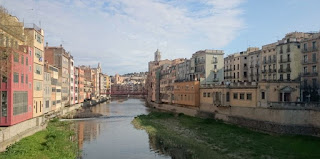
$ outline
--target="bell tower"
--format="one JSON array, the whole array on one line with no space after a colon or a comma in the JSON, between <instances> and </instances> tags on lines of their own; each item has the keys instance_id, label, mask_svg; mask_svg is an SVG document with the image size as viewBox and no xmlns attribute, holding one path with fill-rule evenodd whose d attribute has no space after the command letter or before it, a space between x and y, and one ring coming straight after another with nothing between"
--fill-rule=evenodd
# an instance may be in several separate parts
<instances>
[{"instance_id":1,"label":"bell tower","mask_svg":"<svg viewBox=\"0 0 320 159\"><path fill-rule=\"evenodd\" d=\"M154 60L155 62L159 62L161 59L161 53L157 48L157 50L154 54Z\"/></svg>"}]
</instances>

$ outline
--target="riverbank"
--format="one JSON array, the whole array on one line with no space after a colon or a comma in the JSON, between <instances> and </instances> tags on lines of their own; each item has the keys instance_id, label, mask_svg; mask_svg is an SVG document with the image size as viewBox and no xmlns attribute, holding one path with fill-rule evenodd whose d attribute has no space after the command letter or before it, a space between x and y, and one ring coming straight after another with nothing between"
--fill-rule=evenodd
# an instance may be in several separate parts
<instances>
[{"instance_id":1,"label":"riverbank","mask_svg":"<svg viewBox=\"0 0 320 159\"><path fill-rule=\"evenodd\" d=\"M54 158L58 159L62 158L73 159L77 157L78 151L75 130L74 126L72 122L63 121L58 121L58 119L54 119L48 123L47 128L21 140L18 142L8 147L4 153L0 153L0 159L17 159L50 158Z\"/></svg>"},{"instance_id":2,"label":"riverbank","mask_svg":"<svg viewBox=\"0 0 320 159\"><path fill-rule=\"evenodd\" d=\"M317 148L320 147L320 139L315 137L305 136L277 135L257 132L244 128L233 125L226 124L222 122L211 119L203 119L180 114L153 112L148 115L141 115L135 118L132 123L138 128L146 130L153 141L153 145L158 147L162 151L176 158L320 158L320 153Z\"/></svg>"}]
</instances>

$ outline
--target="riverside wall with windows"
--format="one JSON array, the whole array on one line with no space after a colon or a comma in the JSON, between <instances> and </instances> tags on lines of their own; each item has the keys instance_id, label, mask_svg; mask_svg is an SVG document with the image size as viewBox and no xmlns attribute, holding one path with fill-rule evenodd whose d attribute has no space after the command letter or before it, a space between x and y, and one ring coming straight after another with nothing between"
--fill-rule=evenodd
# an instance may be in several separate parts
<instances>
[{"instance_id":1,"label":"riverside wall with windows","mask_svg":"<svg viewBox=\"0 0 320 159\"><path fill-rule=\"evenodd\" d=\"M293 134L305 135L320 136L320 110L316 109L292 108L293 109L287 108L283 109L279 108L273 108L251 107L218 107L210 105L201 104L198 108L175 105L163 104L159 104L152 102L148 102L147 105L154 108L167 111L178 113L183 113L187 115L194 116L210 118L222 120L226 122L242 126L261 131L268 132L276 133Z\"/></svg>"}]
</instances>

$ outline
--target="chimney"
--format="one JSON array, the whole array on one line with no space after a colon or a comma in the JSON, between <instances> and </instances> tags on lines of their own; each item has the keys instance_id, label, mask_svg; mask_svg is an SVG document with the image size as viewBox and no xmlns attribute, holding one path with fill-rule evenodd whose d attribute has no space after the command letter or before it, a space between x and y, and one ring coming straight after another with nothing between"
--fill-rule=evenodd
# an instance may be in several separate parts
<instances>
[{"instance_id":1,"label":"chimney","mask_svg":"<svg viewBox=\"0 0 320 159\"><path fill-rule=\"evenodd\" d=\"M48 48L48 42L46 42L46 48Z\"/></svg>"},{"instance_id":2,"label":"chimney","mask_svg":"<svg viewBox=\"0 0 320 159\"><path fill-rule=\"evenodd\" d=\"M60 44L60 48L62 48L62 44Z\"/></svg>"}]
</instances>

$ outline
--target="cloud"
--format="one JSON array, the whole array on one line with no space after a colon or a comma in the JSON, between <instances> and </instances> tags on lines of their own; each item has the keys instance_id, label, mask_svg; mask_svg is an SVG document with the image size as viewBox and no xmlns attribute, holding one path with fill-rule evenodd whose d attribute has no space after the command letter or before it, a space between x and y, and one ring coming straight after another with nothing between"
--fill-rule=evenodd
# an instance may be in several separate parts
<instances>
[{"instance_id":1,"label":"cloud","mask_svg":"<svg viewBox=\"0 0 320 159\"><path fill-rule=\"evenodd\" d=\"M175 58L190 58L192 53L201 49L223 48L234 39L238 35L238 31L246 27L242 18L243 11L241 7L243 0L143 0L136 1L128 0L58 0L54 1L48 0L24 0L22 3L21 0L0 0L0 4L4 6L21 20L38 24L41 20L41 26L45 31L45 41L48 41L50 46L63 44L63 46L73 54L76 64L93 64L100 61L104 72L110 74L119 73L123 73L147 70L147 62L153 59L153 54L158 47L163 54L162 57L170 59Z\"/></svg>"}]
</instances>

